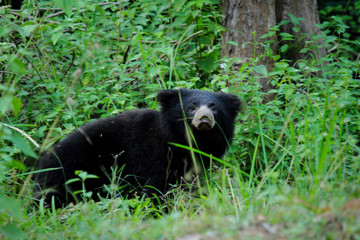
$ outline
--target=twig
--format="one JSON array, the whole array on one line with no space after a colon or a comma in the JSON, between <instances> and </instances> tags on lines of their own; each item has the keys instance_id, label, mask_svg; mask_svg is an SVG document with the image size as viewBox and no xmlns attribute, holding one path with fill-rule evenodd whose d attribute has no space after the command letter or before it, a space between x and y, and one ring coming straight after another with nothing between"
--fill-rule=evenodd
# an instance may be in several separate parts
<instances>
[{"instance_id":1,"label":"twig","mask_svg":"<svg viewBox=\"0 0 360 240\"><path fill-rule=\"evenodd\" d=\"M45 8L38 8L38 10L43 11L48 11L46 10L53 11L61 11L47 16L45 17L47 18L51 18L60 15L65 14L65 13L62 8L49 8L51 9ZM101 3L95 4L98 6L115 5L119 5L122 3L120 2L110 2L106 3ZM22 10L12 10L11 13L16 16L19 16L20 18L20 12L21 14ZM36 17L26 16L21 16L25 19L36 19ZM9 5L7 6L0 7L0 9L8 8L12 7ZM82 10L84 9L80 9L74 8L71 10L74 11Z\"/></svg>"},{"instance_id":2,"label":"twig","mask_svg":"<svg viewBox=\"0 0 360 240\"><path fill-rule=\"evenodd\" d=\"M109 3L101 3L95 4L99 6L112 5L119 5L122 3L120 2L111 2ZM46 16L46 18L51 18L56 16L61 15L65 13L64 11L59 11L61 12L56 13ZM78 9L74 8L73 7L72 11L77 11ZM81 9L79 9L79 10L83 10Z\"/></svg>"},{"instance_id":3,"label":"twig","mask_svg":"<svg viewBox=\"0 0 360 240\"><path fill-rule=\"evenodd\" d=\"M2 9L11 8L11 5L7 5L0 7L0 11Z\"/></svg>"},{"instance_id":4,"label":"twig","mask_svg":"<svg viewBox=\"0 0 360 240\"><path fill-rule=\"evenodd\" d=\"M127 59L127 57L131 47L131 44L127 45L127 47L123 56L123 64L125 64ZM137 33L135 32L134 31L130 38L131 41L132 37ZM121 40L119 38L118 37L117 41Z\"/></svg>"},{"instance_id":5,"label":"twig","mask_svg":"<svg viewBox=\"0 0 360 240\"><path fill-rule=\"evenodd\" d=\"M43 80L39 72L33 63L25 56L23 56L26 61L31 65L36 72L39 77L42 82Z\"/></svg>"},{"instance_id":6,"label":"twig","mask_svg":"<svg viewBox=\"0 0 360 240\"><path fill-rule=\"evenodd\" d=\"M181 44L185 42L189 39L196 35L200 34L204 32L202 29L201 31L199 31L195 33L192 34L186 38L182 41L179 43ZM176 44L175 44L174 47L178 45Z\"/></svg>"},{"instance_id":7,"label":"twig","mask_svg":"<svg viewBox=\"0 0 360 240\"><path fill-rule=\"evenodd\" d=\"M185 42L189 39L193 37L194 36L195 36L204 32L202 29L201 31L199 31L195 33L192 34L180 42L179 41L175 41L174 48L178 46L179 45L180 45ZM131 73L132 73L137 70L140 66L140 64L139 64L133 68L132 71L128 72ZM162 54L164 55L161 55L159 59L161 59L165 57L166 55L167 54Z\"/></svg>"},{"instance_id":8,"label":"twig","mask_svg":"<svg viewBox=\"0 0 360 240\"><path fill-rule=\"evenodd\" d=\"M27 134L25 132L18 128L7 124L5 123L0 123L1 124L5 126L18 132L25 137L38 148L41 146Z\"/></svg>"},{"instance_id":9,"label":"twig","mask_svg":"<svg viewBox=\"0 0 360 240\"><path fill-rule=\"evenodd\" d=\"M184 43L186 41L190 38L196 35L200 34L204 32L202 29L201 31L199 31L189 36L182 41L181 42L180 44ZM154 44L159 42L157 41L146 41L142 40L141 42L147 44ZM126 42L130 42L132 37L129 39L116 39L117 41ZM176 47L179 43L178 41L174 40L173 41L169 41L169 43L175 43L174 47ZM138 32L133 32L132 35L133 36L134 35ZM111 38L114 39L116 38Z\"/></svg>"},{"instance_id":10,"label":"twig","mask_svg":"<svg viewBox=\"0 0 360 240\"><path fill-rule=\"evenodd\" d=\"M183 40L179 43L180 42L176 42L174 45L174 49L175 47L176 49L177 45L180 45L185 42L189 39L193 37L194 36L195 36L204 32L202 29L201 31L199 31L195 33L192 34ZM166 55L167 54L162 54L164 55L160 56L160 59L164 58Z\"/></svg>"},{"instance_id":11,"label":"twig","mask_svg":"<svg viewBox=\"0 0 360 240\"><path fill-rule=\"evenodd\" d=\"M52 18L56 16L61 15L65 13L64 11L62 11L46 16L46 18Z\"/></svg>"},{"instance_id":12,"label":"twig","mask_svg":"<svg viewBox=\"0 0 360 240\"><path fill-rule=\"evenodd\" d=\"M68 72L73 65L75 56L75 52L73 48L72 55L72 59L70 64L66 70L63 76L63 78L65 78Z\"/></svg>"},{"instance_id":13,"label":"twig","mask_svg":"<svg viewBox=\"0 0 360 240\"><path fill-rule=\"evenodd\" d=\"M118 39L114 37L110 39L112 39L118 41L124 42L128 42L131 41L131 37L130 39ZM155 44L159 42L157 41L146 41L142 40L141 42L147 44ZM174 40L173 41L169 41L169 43L176 43L179 41ZM133 31L132 36L136 34L138 32L134 32Z\"/></svg>"},{"instance_id":14,"label":"twig","mask_svg":"<svg viewBox=\"0 0 360 240\"><path fill-rule=\"evenodd\" d=\"M42 82L43 80L39 72L33 63L24 55L25 56L23 56L26 61L31 65L36 72ZM18 45L15 39L10 35L9 36L10 38L14 43L16 47L17 48L19 49Z\"/></svg>"},{"instance_id":15,"label":"twig","mask_svg":"<svg viewBox=\"0 0 360 240\"><path fill-rule=\"evenodd\" d=\"M327 51L327 53L330 53L336 49L337 49L338 44L335 44L332 48Z\"/></svg>"},{"instance_id":16,"label":"twig","mask_svg":"<svg viewBox=\"0 0 360 240\"><path fill-rule=\"evenodd\" d=\"M101 3L95 4L99 6L112 5L121 5L121 2L110 2L106 3ZM60 8L50 8L50 11L61 11L64 9ZM45 11L49 8L39 8L40 11ZM78 9L74 8L73 7L73 11L75 11ZM20 10L15 10L18 11Z\"/></svg>"}]
</instances>

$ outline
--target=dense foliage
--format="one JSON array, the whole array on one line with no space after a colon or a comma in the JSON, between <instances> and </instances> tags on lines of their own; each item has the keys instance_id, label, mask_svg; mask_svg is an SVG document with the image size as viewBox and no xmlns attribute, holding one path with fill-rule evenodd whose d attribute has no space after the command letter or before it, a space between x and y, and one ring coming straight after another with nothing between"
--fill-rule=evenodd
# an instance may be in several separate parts
<instances>
[{"instance_id":1,"label":"dense foliage","mask_svg":"<svg viewBox=\"0 0 360 240\"><path fill-rule=\"evenodd\" d=\"M336 6L329 6L321 13L328 18L323 23L323 37L329 55L319 59L310 56L295 63L273 55L270 48L262 57L277 59L274 69L270 71L257 63L259 59L250 59L236 72L230 66L240 59L220 59L221 27L220 2L215 0L168 1L160 0L106 2L90 1L24 1L22 12L0 8L0 185L0 238L50 238L75 238L154 238L171 239L190 236L233 239L239 236L256 236L314 238L320 237L349 239L360 236L360 176L360 120L359 39L351 33L359 30L359 20L346 25L343 17L331 17ZM232 92L242 97L244 109L238 120L233 146L224 160L214 159L214 165L201 182L188 186L192 191L175 188L168 196L170 200L161 206L155 206L147 198L103 200L99 203L78 204L62 210L53 211L41 208L36 212L30 212L28 205L31 200L32 175L38 154L90 119L109 116L133 108L158 108L154 98L158 90L176 87L194 88ZM273 101L263 103L263 95L257 80L260 76L268 78L277 88L271 91L277 95ZM301 51L310 55L313 41L309 41ZM271 31L283 37L275 26ZM354 1L354 9L358 9L360 1Z\"/></svg>"}]
</instances>

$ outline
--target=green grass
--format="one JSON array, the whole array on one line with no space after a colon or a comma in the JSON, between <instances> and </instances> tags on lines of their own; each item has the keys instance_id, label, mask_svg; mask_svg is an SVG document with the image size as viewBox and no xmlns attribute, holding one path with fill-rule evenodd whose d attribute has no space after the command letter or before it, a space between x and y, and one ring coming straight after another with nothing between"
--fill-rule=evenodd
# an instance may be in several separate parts
<instances>
[{"instance_id":1,"label":"green grass","mask_svg":"<svg viewBox=\"0 0 360 240\"><path fill-rule=\"evenodd\" d=\"M105 200L99 203L78 204L55 212L48 211L29 214L27 219L21 224L28 237L40 239L51 237L55 239L76 238L94 239L98 238L111 239L115 238L130 239L172 239L199 235L205 238L210 237L226 239L234 239L247 236L256 239L274 239L278 237L286 237L292 239L319 239L325 236L330 239L350 239L359 235L359 212L346 208L347 200L354 191L355 186L325 185L316 194L313 200L306 189L297 189L289 186L283 187L273 184L266 184L263 189L253 188L246 189L251 193L251 199L240 199L240 192L231 193L225 186L212 187L211 192L207 196L197 197L181 192L169 204L169 212L151 207L151 203L144 200ZM234 191L240 190L233 184ZM230 182L234 179L222 179ZM234 194L238 199L233 199Z\"/></svg>"},{"instance_id":2,"label":"green grass","mask_svg":"<svg viewBox=\"0 0 360 240\"><path fill-rule=\"evenodd\" d=\"M221 21L218 5L192 1L170 5L168 1L142 1L131 3L97 5L89 1L83 1L71 6L60 6L41 0L38 7L49 9L36 16L34 6L28 4L18 18L8 10L1 9L1 54L0 139L0 238L17 239L360 239L360 101L359 61L356 54L360 48L360 43L338 29L346 29L346 25L338 20L324 24L325 41L329 50L336 45L337 49L321 59L309 58L292 63L279 57L273 69L265 71L263 66L257 64L258 59L251 59L237 71L231 71L231 63L240 59L225 59L224 71L219 68ZM157 205L142 196L132 199L121 198L107 199L97 202L88 201L56 210L40 208L30 212L33 183L31 177L35 170L37 155L89 120L113 115L126 110L142 107L157 109L156 94L160 89L181 87L230 92L237 94L243 100L243 110L236 123L234 142L224 159L213 159L211 170L206 170L201 180L184 186L176 186L162 199L163 204ZM273 101L263 103L265 93L261 92L257 80L266 75L277 88L271 91L277 95ZM63 7L64 13L48 7ZM334 31L328 32L329 26L334 26Z\"/></svg>"}]
</instances>

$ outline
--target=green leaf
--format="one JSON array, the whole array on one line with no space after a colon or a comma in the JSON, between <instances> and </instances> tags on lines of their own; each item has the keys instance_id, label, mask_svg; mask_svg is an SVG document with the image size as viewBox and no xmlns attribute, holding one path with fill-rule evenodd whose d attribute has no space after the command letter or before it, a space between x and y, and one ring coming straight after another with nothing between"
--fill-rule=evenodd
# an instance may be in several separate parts
<instances>
[{"instance_id":1,"label":"green leaf","mask_svg":"<svg viewBox=\"0 0 360 240\"><path fill-rule=\"evenodd\" d=\"M68 17L72 17L71 16L73 5L73 0L56 0L56 4L61 8L62 8L65 13Z\"/></svg>"},{"instance_id":2,"label":"green leaf","mask_svg":"<svg viewBox=\"0 0 360 240\"><path fill-rule=\"evenodd\" d=\"M294 25L298 25L299 23L298 17L297 19L292 13L290 13L288 14L291 20L291 21Z\"/></svg>"},{"instance_id":3,"label":"green leaf","mask_svg":"<svg viewBox=\"0 0 360 240\"><path fill-rule=\"evenodd\" d=\"M280 52L286 52L288 50L289 46L290 45L286 44L284 45L279 48Z\"/></svg>"},{"instance_id":4,"label":"green leaf","mask_svg":"<svg viewBox=\"0 0 360 240\"><path fill-rule=\"evenodd\" d=\"M27 72L26 68L24 64L21 60L18 59L16 55L12 55L9 60L9 68L12 72L20 74L26 74Z\"/></svg>"},{"instance_id":5,"label":"green leaf","mask_svg":"<svg viewBox=\"0 0 360 240\"><path fill-rule=\"evenodd\" d=\"M209 56L196 60L196 62L200 69L204 70L204 71L209 73L209 72L213 71L216 67L216 61L210 54Z\"/></svg>"},{"instance_id":6,"label":"green leaf","mask_svg":"<svg viewBox=\"0 0 360 240\"><path fill-rule=\"evenodd\" d=\"M6 36L10 31L11 33L12 28L11 30L11 27L1 27L0 30L0 38Z\"/></svg>"},{"instance_id":7,"label":"green leaf","mask_svg":"<svg viewBox=\"0 0 360 240\"><path fill-rule=\"evenodd\" d=\"M21 220L24 218L23 214L21 210L21 206L19 202L15 199L1 196L0 199L0 212L4 211L5 212L10 216L15 218L19 220Z\"/></svg>"},{"instance_id":8,"label":"green leaf","mask_svg":"<svg viewBox=\"0 0 360 240\"><path fill-rule=\"evenodd\" d=\"M296 33L300 32L301 29L298 27L293 27L293 29Z\"/></svg>"},{"instance_id":9,"label":"green leaf","mask_svg":"<svg viewBox=\"0 0 360 240\"><path fill-rule=\"evenodd\" d=\"M264 36L259 37L262 39L273 36L276 32L274 31L269 31L268 33L263 35Z\"/></svg>"},{"instance_id":10,"label":"green leaf","mask_svg":"<svg viewBox=\"0 0 360 240\"><path fill-rule=\"evenodd\" d=\"M12 97L12 103L14 116L17 117L22 105L21 100L20 98Z\"/></svg>"},{"instance_id":11,"label":"green leaf","mask_svg":"<svg viewBox=\"0 0 360 240\"><path fill-rule=\"evenodd\" d=\"M27 170L26 169L25 165L22 163L16 160L11 160L13 161L7 162L4 164L7 168L12 169L17 169L23 171Z\"/></svg>"},{"instance_id":12,"label":"green leaf","mask_svg":"<svg viewBox=\"0 0 360 240\"><path fill-rule=\"evenodd\" d=\"M273 58L274 61L276 61L280 59L282 57L279 55L274 55Z\"/></svg>"},{"instance_id":13,"label":"green leaf","mask_svg":"<svg viewBox=\"0 0 360 240\"><path fill-rule=\"evenodd\" d=\"M85 171L84 171L79 170L75 171L75 174L79 176L82 180L85 180L91 178L99 178L99 177L93 174L89 174Z\"/></svg>"},{"instance_id":14,"label":"green leaf","mask_svg":"<svg viewBox=\"0 0 360 240\"><path fill-rule=\"evenodd\" d=\"M84 196L90 198L91 198L91 197L93 194L93 192L91 191L84 193Z\"/></svg>"},{"instance_id":15,"label":"green leaf","mask_svg":"<svg viewBox=\"0 0 360 240\"><path fill-rule=\"evenodd\" d=\"M3 232L7 239L25 239L27 236L21 229L14 224L12 223L8 223L8 224L1 226L0 230Z\"/></svg>"},{"instance_id":16,"label":"green leaf","mask_svg":"<svg viewBox=\"0 0 360 240\"><path fill-rule=\"evenodd\" d=\"M78 178L75 178L71 179L65 182L65 184L68 184L81 181L82 180Z\"/></svg>"},{"instance_id":17,"label":"green leaf","mask_svg":"<svg viewBox=\"0 0 360 240\"><path fill-rule=\"evenodd\" d=\"M202 12L199 10L195 10L197 11L191 11L191 16L194 18L200 14Z\"/></svg>"},{"instance_id":18,"label":"green leaf","mask_svg":"<svg viewBox=\"0 0 360 240\"><path fill-rule=\"evenodd\" d=\"M0 98L0 112L1 114L5 114L6 112L7 111L11 109L12 103L12 98L14 98L10 95L5 95Z\"/></svg>"},{"instance_id":19,"label":"green leaf","mask_svg":"<svg viewBox=\"0 0 360 240\"><path fill-rule=\"evenodd\" d=\"M27 37L31 35L31 34L34 30L36 27L36 25L32 22L28 22L24 23L21 27L21 31L20 32L23 37Z\"/></svg>"},{"instance_id":20,"label":"green leaf","mask_svg":"<svg viewBox=\"0 0 360 240\"><path fill-rule=\"evenodd\" d=\"M163 47L161 48L156 48L156 50L167 55L169 57L171 57L173 53L173 48L167 47Z\"/></svg>"},{"instance_id":21,"label":"green leaf","mask_svg":"<svg viewBox=\"0 0 360 240\"><path fill-rule=\"evenodd\" d=\"M183 6L187 1L188 0L178 0L174 1L174 8L176 12L179 12Z\"/></svg>"},{"instance_id":22,"label":"green leaf","mask_svg":"<svg viewBox=\"0 0 360 240\"><path fill-rule=\"evenodd\" d=\"M87 174L86 177L87 179L92 178L94 179L99 178L97 175L91 174Z\"/></svg>"},{"instance_id":23,"label":"green leaf","mask_svg":"<svg viewBox=\"0 0 360 240\"><path fill-rule=\"evenodd\" d=\"M161 71L160 67L156 67L153 66L149 67L149 70L148 68L150 76L152 77L156 76L160 74L160 69Z\"/></svg>"},{"instance_id":24,"label":"green leaf","mask_svg":"<svg viewBox=\"0 0 360 240\"><path fill-rule=\"evenodd\" d=\"M285 40L293 40L294 38L295 37L291 34L287 33L282 32L284 33L281 33L278 35L282 36L282 40L284 41Z\"/></svg>"},{"instance_id":25,"label":"green leaf","mask_svg":"<svg viewBox=\"0 0 360 240\"><path fill-rule=\"evenodd\" d=\"M306 53L310 51L310 49L305 47L301 49L300 52L301 53Z\"/></svg>"},{"instance_id":26,"label":"green leaf","mask_svg":"<svg viewBox=\"0 0 360 240\"><path fill-rule=\"evenodd\" d=\"M59 31L57 32L53 34L52 33L51 39L54 45L56 45L57 42L59 38L63 36L63 32L61 31Z\"/></svg>"},{"instance_id":27,"label":"green leaf","mask_svg":"<svg viewBox=\"0 0 360 240\"><path fill-rule=\"evenodd\" d=\"M232 41L228 41L227 43L235 46L239 46L237 42Z\"/></svg>"},{"instance_id":28,"label":"green leaf","mask_svg":"<svg viewBox=\"0 0 360 240\"><path fill-rule=\"evenodd\" d=\"M260 66L255 66L254 69L255 72L260 73L258 74L265 76L266 78L268 74L267 69L265 65L258 65Z\"/></svg>"},{"instance_id":29,"label":"green leaf","mask_svg":"<svg viewBox=\"0 0 360 240\"><path fill-rule=\"evenodd\" d=\"M37 158L37 156L35 152L32 149L29 144L23 137L16 135L12 135L8 136L3 136L4 139L11 141L14 145L14 146L20 150L25 154L33 158Z\"/></svg>"}]
</instances>

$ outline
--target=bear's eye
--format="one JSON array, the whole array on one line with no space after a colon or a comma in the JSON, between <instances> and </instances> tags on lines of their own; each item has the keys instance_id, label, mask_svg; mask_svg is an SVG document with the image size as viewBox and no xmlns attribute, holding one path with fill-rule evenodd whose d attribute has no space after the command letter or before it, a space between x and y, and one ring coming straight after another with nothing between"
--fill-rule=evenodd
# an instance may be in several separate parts
<instances>
[{"instance_id":1,"label":"bear's eye","mask_svg":"<svg viewBox=\"0 0 360 240\"><path fill-rule=\"evenodd\" d=\"M215 114L217 112L216 105L215 103L211 103L209 106L209 107Z\"/></svg>"},{"instance_id":2,"label":"bear's eye","mask_svg":"<svg viewBox=\"0 0 360 240\"><path fill-rule=\"evenodd\" d=\"M197 107L195 103L194 102L191 106L190 104L189 111L194 112L195 111Z\"/></svg>"}]
</instances>

